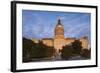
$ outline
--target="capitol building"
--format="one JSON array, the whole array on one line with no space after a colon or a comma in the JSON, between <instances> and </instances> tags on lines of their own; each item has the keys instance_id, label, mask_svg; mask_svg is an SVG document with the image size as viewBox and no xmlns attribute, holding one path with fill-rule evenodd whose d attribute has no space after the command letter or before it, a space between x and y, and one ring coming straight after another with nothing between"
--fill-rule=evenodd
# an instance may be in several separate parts
<instances>
[{"instance_id":1,"label":"capitol building","mask_svg":"<svg viewBox=\"0 0 100 73\"><path fill-rule=\"evenodd\" d=\"M82 48L85 49L87 48L88 50L89 43L88 42L88 38L87 37L77 38L79 39L75 38L65 37L64 34L64 28L63 24L62 24L60 19L58 19L56 26L54 30L54 37L52 38L42 38L41 40L45 45L54 47L58 52L60 50L64 47L62 46L69 45L76 40L80 40L82 43Z\"/></svg>"}]
</instances>

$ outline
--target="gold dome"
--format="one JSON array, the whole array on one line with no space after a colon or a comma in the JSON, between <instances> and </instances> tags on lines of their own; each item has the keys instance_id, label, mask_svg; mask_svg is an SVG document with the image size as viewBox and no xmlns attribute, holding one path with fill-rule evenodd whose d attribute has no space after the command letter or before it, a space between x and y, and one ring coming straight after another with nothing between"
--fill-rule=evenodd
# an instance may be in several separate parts
<instances>
[{"instance_id":1,"label":"gold dome","mask_svg":"<svg viewBox=\"0 0 100 73\"><path fill-rule=\"evenodd\" d=\"M64 36L64 29L62 23L61 25L61 20L59 18L55 29L55 36L62 36L60 35Z\"/></svg>"}]
</instances>

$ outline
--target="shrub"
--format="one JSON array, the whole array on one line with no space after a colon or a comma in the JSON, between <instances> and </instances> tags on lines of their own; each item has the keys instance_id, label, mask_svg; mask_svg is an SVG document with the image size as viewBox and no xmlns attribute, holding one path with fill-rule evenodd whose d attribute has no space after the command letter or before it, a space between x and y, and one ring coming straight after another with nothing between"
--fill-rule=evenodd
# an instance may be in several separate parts
<instances>
[{"instance_id":1,"label":"shrub","mask_svg":"<svg viewBox=\"0 0 100 73\"><path fill-rule=\"evenodd\" d=\"M32 60L35 59L40 59L53 56L55 52L55 49L52 47L44 45L42 41L39 41L39 43L35 43L32 41L28 39L24 38L23 39L23 62L27 62Z\"/></svg>"},{"instance_id":2,"label":"shrub","mask_svg":"<svg viewBox=\"0 0 100 73\"><path fill-rule=\"evenodd\" d=\"M65 45L61 51L61 55L62 59L68 59L74 56L77 56L81 54L82 48L82 43L78 40L76 40L69 45Z\"/></svg>"},{"instance_id":3,"label":"shrub","mask_svg":"<svg viewBox=\"0 0 100 73\"><path fill-rule=\"evenodd\" d=\"M81 55L83 57L87 59L91 58L91 50L85 49L83 49Z\"/></svg>"},{"instance_id":4,"label":"shrub","mask_svg":"<svg viewBox=\"0 0 100 73\"><path fill-rule=\"evenodd\" d=\"M80 54L82 50L82 44L79 40L74 40L76 41L72 42L73 52L75 54L81 55Z\"/></svg>"},{"instance_id":5,"label":"shrub","mask_svg":"<svg viewBox=\"0 0 100 73\"><path fill-rule=\"evenodd\" d=\"M61 51L61 55L62 59L68 59L73 55L72 52L72 48L73 50L72 46L66 45L66 47L65 45Z\"/></svg>"}]
</instances>

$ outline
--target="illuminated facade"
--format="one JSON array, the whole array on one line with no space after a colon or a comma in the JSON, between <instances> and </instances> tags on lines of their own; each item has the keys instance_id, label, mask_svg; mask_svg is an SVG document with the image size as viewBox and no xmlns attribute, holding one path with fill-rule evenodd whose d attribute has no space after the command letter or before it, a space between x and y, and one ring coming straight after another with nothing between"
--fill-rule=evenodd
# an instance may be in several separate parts
<instances>
[{"instance_id":1,"label":"illuminated facade","mask_svg":"<svg viewBox=\"0 0 100 73\"><path fill-rule=\"evenodd\" d=\"M62 49L64 47L62 46L68 45L75 41L77 39L75 38L67 38L69 37L65 38L64 33L64 26L62 24L60 19L59 19L56 26L54 31L55 33L54 38L43 38L42 40L44 44L48 46L52 46L58 51ZM84 49L88 49L88 38L86 37L82 37L84 38L78 39L82 42L82 46Z\"/></svg>"}]
</instances>

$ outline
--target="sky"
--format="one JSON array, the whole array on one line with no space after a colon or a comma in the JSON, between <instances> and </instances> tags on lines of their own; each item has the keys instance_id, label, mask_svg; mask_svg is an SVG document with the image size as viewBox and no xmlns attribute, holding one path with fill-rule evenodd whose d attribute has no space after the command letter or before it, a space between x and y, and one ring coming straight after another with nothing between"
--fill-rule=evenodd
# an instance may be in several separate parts
<instances>
[{"instance_id":1,"label":"sky","mask_svg":"<svg viewBox=\"0 0 100 73\"><path fill-rule=\"evenodd\" d=\"M88 36L88 39L90 39L91 31L91 15L90 13L86 13L72 12L63 12L47 11L43 11L27 10L22 10L22 33L23 37L30 39L34 38L37 39L48 38L52 38L54 37L54 33L55 27L57 24L58 18L60 18L61 22L64 27L64 35L66 38L71 37L80 38L86 36Z\"/></svg>"}]
</instances>

